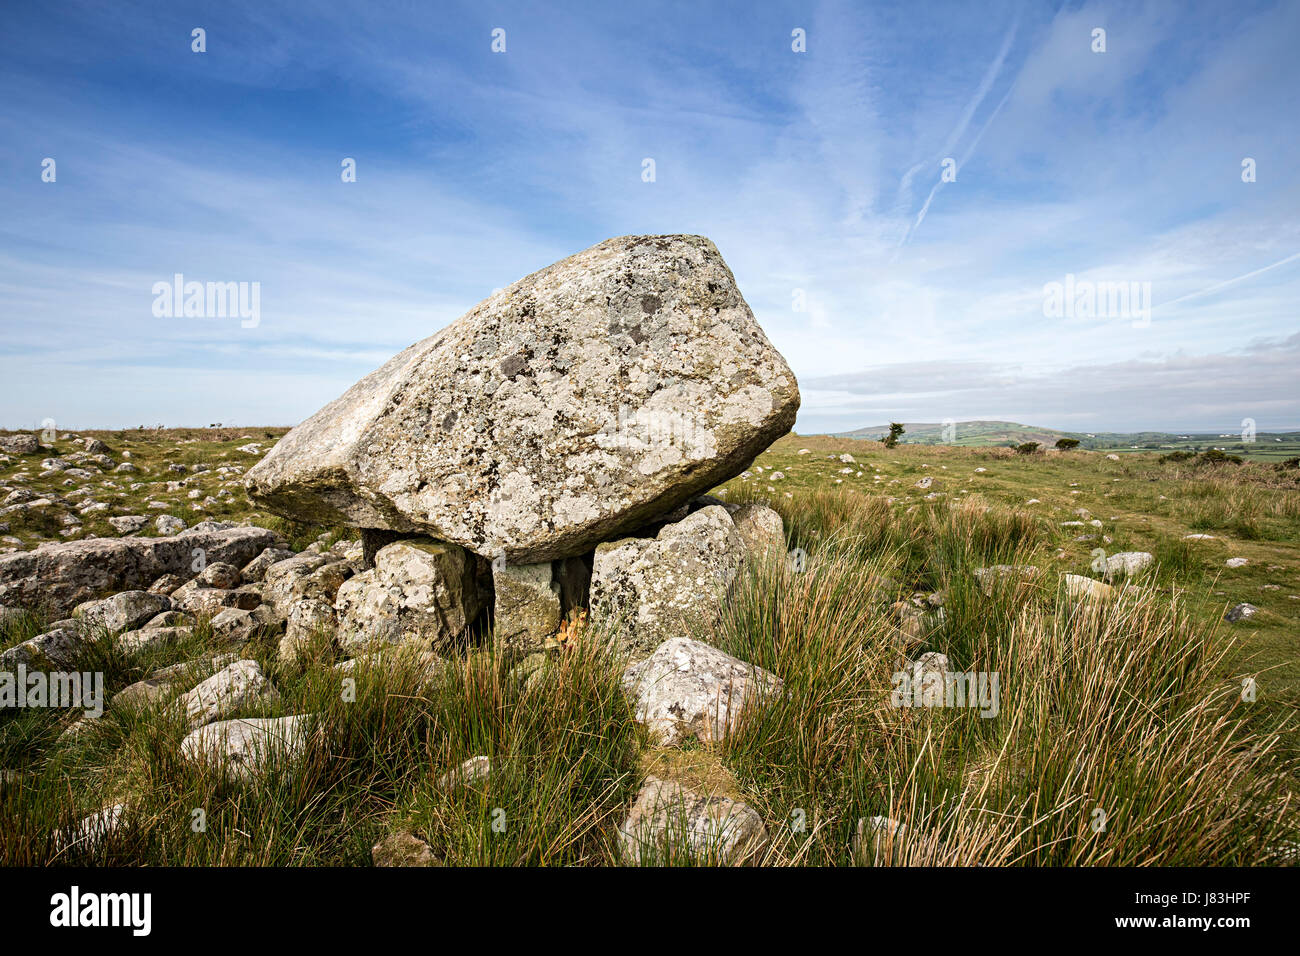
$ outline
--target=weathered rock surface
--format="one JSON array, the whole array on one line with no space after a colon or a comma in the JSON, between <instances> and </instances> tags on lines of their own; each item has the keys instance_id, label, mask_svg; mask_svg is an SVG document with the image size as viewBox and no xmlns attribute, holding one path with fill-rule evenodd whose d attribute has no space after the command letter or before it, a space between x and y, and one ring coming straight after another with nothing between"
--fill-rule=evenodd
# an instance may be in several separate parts
<instances>
[{"instance_id":1,"label":"weathered rock surface","mask_svg":"<svg viewBox=\"0 0 1300 956\"><path fill-rule=\"evenodd\" d=\"M188 638L192 632L189 627L152 627L143 629L125 632L115 639L115 646L121 653L132 654L159 647Z\"/></svg>"},{"instance_id":2,"label":"weathered rock surface","mask_svg":"<svg viewBox=\"0 0 1300 956\"><path fill-rule=\"evenodd\" d=\"M241 568L241 577L248 582L262 582L267 570L271 565L294 557L294 552L284 548L268 548Z\"/></svg>"},{"instance_id":3,"label":"weathered rock surface","mask_svg":"<svg viewBox=\"0 0 1300 956\"><path fill-rule=\"evenodd\" d=\"M440 333L410 347L289 433L245 477L250 496L273 511L300 520L425 534L463 546L489 559L503 551L512 564L530 564L584 553L601 541L630 531L702 491L732 477L793 424L800 400L794 375L760 329L714 244L698 236L633 236L608 240L498 291Z\"/></svg>"},{"instance_id":4,"label":"weathered rock surface","mask_svg":"<svg viewBox=\"0 0 1300 956\"><path fill-rule=\"evenodd\" d=\"M990 567L973 569L973 573L985 594L991 595L1000 582L1008 580L1031 581L1039 575L1039 569L1031 565L994 565Z\"/></svg>"},{"instance_id":5,"label":"weathered rock surface","mask_svg":"<svg viewBox=\"0 0 1300 956\"><path fill-rule=\"evenodd\" d=\"M553 574L551 561L532 565L493 567L494 613L494 638L499 648L516 652L525 652L538 647L559 628L562 617L561 586Z\"/></svg>"},{"instance_id":6,"label":"weathered rock surface","mask_svg":"<svg viewBox=\"0 0 1300 956\"><path fill-rule=\"evenodd\" d=\"M440 776L437 784L439 789L448 790L474 785L489 778L491 774L491 761L487 755L480 755L466 759L457 767Z\"/></svg>"},{"instance_id":7,"label":"weathered rock surface","mask_svg":"<svg viewBox=\"0 0 1300 956\"><path fill-rule=\"evenodd\" d=\"M238 709L260 702L270 702L278 699L278 693L266 678L257 662L250 660L238 660L200 683L177 700L176 708L183 713L190 727L194 728L228 716Z\"/></svg>"},{"instance_id":8,"label":"weathered rock surface","mask_svg":"<svg viewBox=\"0 0 1300 956\"><path fill-rule=\"evenodd\" d=\"M741 714L747 705L779 693L784 685L776 675L740 660L712 646L686 638L674 638L665 642L649 657L628 667L623 676L623 686L635 703L635 718L655 732L665 745L678 745L693 735L706 742L718 742L735 729Z\"/></svg>"},{"instance_id":9,"label":"weathered rock surface","mask_svg":"<svg viewBox=\"0 0 1300 956\"><path fill-rule=\"evenodd\" d=\"M1106 573L1108 577L1132 575L1136 574L1153 563L1154 559L1152 554L1145 552L1121 552L1106 557Z\"/></svg>"},{"instance_id":10,"label":"weathered rock surface","mask_svg":"<svg viewBox=\"0 0 1300 956\"><path fill-rule=\"evenodd\" d=\"M445 646L460 636L482 609L475 579L475 561L471 554L458 546L421 538L399 541L382 548L375 557L375 568L350 578L339 588L335 605L338 619L340 647L362 647L372 643L418 642L434 648Z\"/></svg>"},{"instance_id":11,"label":"weathered rock surface","mask_svg":"<svg viewBox=\"0 0 1300 956\"><path fill-rule=\"evenodd\" d=\"M1066 598L1082 602L1099 602L1107 600L1113 597L1116 590L1111 586L1088 577L1074 574L1067 574L1063 576Z\"/></svg>"},{"instance_id":12,"label":"weathered rock surface","mask_svg":"<svg viewBox=\"0 0 1300 956\"><path fill-rule=\"evenodd\" d=\"M627 818L618 829L619 846L625 862L634 865L659 864L686 856L697 861L734 865L752 860L767 844L768 836L761 818L748 804L722 796L701 796L676 783L651 776L647 778Z\"/></svg>"},{"instance_id":13,"label":"weathered rock surface","mask_svg":"<svg viewBox=\"0 0 1300 956\"><path fill-rule=\"evenodd\" d=\"M282 661L293 661L308 647L318 634L327 634L334 631L336 624L335 612L332 605L318 599L306 598L295 602L290 609L285 632L279 643L279 656Z\"/></svg>"},{"instance_id":14,"label":"weathered rock surface","mask_svg":"<svg viewBox=\"0 0 1300 956\"><path fill-rule=\"evenodd\" d=\"M274 532L256 527L238 527L214 531L193 530L171 538L98 538L49 544L36 549L0 556L0 604L36 608L44 604L55 616L65 616L78 604L113 592L147 588L163 574L189 574L195 548L204 550L207 561L223 561L240 566L280 540Z\"/></svg>"},{"instance_id":15,"label":"weathered rock surface","mask_svg":"<svg viewBox=\"0 0 1300 956\"><path fill-rule=\"evenodd\" d=\"M663 526L656 538L629 538L603 544L596 549L591 582L591 616L593 623L617 622L621 639L634 654L647 652L666 640L716 620L720 607L745 557L745 546L725 508L710 505L673 524Z\"/></svg>"},{"instance_id":16,"label":"weathered rock surface","mask_svg":"<svg viewBox=\"0 0 1300 956\"><path fill-rule=\"evenodd\" d=\"M60 669L71 669L89 644L84 635L74 626L57 627L8 649L0 654L0 668L14 668L20 663L28 667L50 665Z\"/></svg>"},{"instance_id":17,"label":"weathered rock surface","mask_svg":"<svg viewBox=\"0 0 1300 956\"><path fill-rule=\"evenodd\" d=\"M121 592L110 597L81 604L74 609L73 615L92 627L98 626L114 632L139 628L156 616L171 609L172 603L168 597L142 590L131 590Z\"/></svg>"},{"instance_id":18,"label":"weathered rock surface","mask_svg":"<svg viewBox=\"0 0 1300 956\"><path fill-rule=\"evenodd\" d=\"M40 446L36 436L28 433L15 433L7 435L0 435L0 452L13 455L36 454L39 450Z\"/></svg>"},{"instance_id":19,"label":"weathered rock surface","mask_svg":"<svg viewBox=\"0 0 1300 956\"><path fill-rule=\"evenodd\" d=\"M254 718L225 720L199 727L184 738L180 746L180 754L188 760L223 767L228 777L245 781L266 770L275 758L294 759L302 754L308 741L308 725L311 715L304 714L277 718Z\"/></svg>"}]
</instances>

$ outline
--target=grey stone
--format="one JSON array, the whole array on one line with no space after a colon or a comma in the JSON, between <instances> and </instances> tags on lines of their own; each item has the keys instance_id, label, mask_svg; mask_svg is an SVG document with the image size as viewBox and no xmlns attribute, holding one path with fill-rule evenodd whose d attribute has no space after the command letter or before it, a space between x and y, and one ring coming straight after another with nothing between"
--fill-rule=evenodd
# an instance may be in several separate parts
<instances>
[{"instance_id":1,"label":"grey stone","mask_svg":"<svg viewBox=\"0 0 1300 956\"><path fill-rule=\"evenodd\" d=\"M443 331L407 349L286 435L245 477L252 499L283 516L314 523L427 534L491 558L503 550L511 563L528 564L585 553L601 541L627 532L737 473L792 425L800 402L795 377L758 326L715 246L698 236L632 236L609 240L521 280L492 296Z\"/></svg>"},{"instance_id":2,"label":"grey stone","mask_svg":"<svg viewBox=\"0 0 1300 956\"><path fill-rule=\"evenodd\" d=\"M81 604L74 609L73 615L92 627L101 627L114 632L139 628L157 615L172 609L172 603L169 597L142 590L122 591L110 597Z\"/></svg>"},{"instance_id":3,"label":"grey stone","mask_svg":"<svg viewBox=\"0 0 1300 956\"><path fill-rule=\"evenodd\" d=\"M259 703L272 702L279 699L279 694L266 678L257 662L250 660L238 660L206 679L179 698L174 706L187 722L191 729L227 717L239 709Z\"/></svg>"},{"instance_id":4,"label":"grey stone","mask_svg":"<svg viewBox=\"0 0 1300 956\"><path fill-rule=\"evenodd\" d=\"M253 527L239 527L221 531L192 533L166 538L98 538L45 545L39 549L0 556L0 604L34 608L45 605L57 616L64 616L77 605L109 593L148 587L163 574L188 574L193 559L192 550L204 549L208 561L225 561L239 566L279 540L275 532Z\"/></svg>"},{"instance_id":5,"label":"grey stone","mask_svg":"<svg viewBox=\"0 0 1300 956\"><path fill-rule=\"evenodd\" d=\"M647 778L617 836L624 861L632 865L661 863L684 856L697 861L730 865L752 862L768 844L768 834L758 813L747 804L724 796L702 796L688 790L680 784L651 776Z\"/></svg>"},{"instance_id":6,"label":"grey stone","mask_svg":"<svg viewBox=\"0 0 1300 956\"><path fill-rule=\"evenodd\" d=\"M622 678L623 687L633 700L635 719L649 728L665 746L678 746L691 737L710 743L720 742L734 730L745 708L782 693L783 682L775 675L701 642L685 638L674 638L665 642L649 657L628 667Z\"/></svg>"},{"instance_id":7,"label":"grey stone","mask_svg":"<svg viewBox=\"0 0 1300 956\"><path fill-rule=\"evenodd\" d=\"M237 781L247 781L269 769L276 758L294 760L303 753L308 742L308 728L311 715L304 714L277 718L253 718L224 720L198 727L181 741L180 752L185 759L222 768L228 777Z\"/></svg>"},{"instance_id":8,"label":"grey stone","mask_svg":"<svg viewBox=\"0 0 1300 956\"><path fill-rule=\"evenodd\" d=\"M668 638L710 625L715 619L744 559L745 546L725 508L710 506L694 512L680 522L664 526L654 539L630 538L603 544L596 549L591 582L591 616L593 624L616 626L621 643L635 654L644 654Z\"/></svg>"},{"instance_id":9,"label":"grey stone","mask_svg":"<svg viewBox=\"0 0 1300 956\"><path fill-rule=\"evenodd\" d=\"M454 642L476 618L481 608L475 577L473 556L458 546L424 539L408 539L385 546L376 555L374 568L351 578L340 587L335 605L338 619L340 645L346 648L363 647L372 643L418 642L437 650Z\"/></svg>"}]
</instances>

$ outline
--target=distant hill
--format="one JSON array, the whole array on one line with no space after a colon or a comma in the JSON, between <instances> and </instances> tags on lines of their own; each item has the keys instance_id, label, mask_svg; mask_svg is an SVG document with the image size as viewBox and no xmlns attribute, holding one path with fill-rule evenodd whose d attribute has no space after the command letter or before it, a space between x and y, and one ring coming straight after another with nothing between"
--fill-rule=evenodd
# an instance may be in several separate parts
<instances>
[{"instance_id":1,"label":"distant hill","mask_svg":"<svg viewBox=\"0 0 1300 956\"><path fill-rule=\"evenodd\" d=\"M906 431L900 441L904 443L925 445L944 444L979 446L1014 444L1036 441L1045 446L1053 445L1061 437L1083 437L1072 433L1002 421L966 421L951 423L903 423ZM889 427L887 423L837 434L838 437L878 440L888 434ZM945 429L950 429L951 435L945 434Z\"/></svg>"},{"instance_id":2,"label":"distant hill","mask_svg":"<svg viewBox=\"0 0 1300 956\"><path fill-rule=\"evenodd\" d=\"M904 423L905 431L900 443L921 445L994 446L1011 446L1032 441L1047 449L1062 437L1077 438L1082 449L1120 452L1181 450L1197 452L1218 448L1230 453L1267 461L1282 460L1300 454L1300 430L1256 433L1254 442L1244 441L1240 433L1185 432L1175 433L1148 431L1133 433L1096 432L1068 432L1011 422L978 420L951 423ZM885 424L838 433L834 437L879 440L888 434L889 426Z\"/></svg>"}]
</instances>

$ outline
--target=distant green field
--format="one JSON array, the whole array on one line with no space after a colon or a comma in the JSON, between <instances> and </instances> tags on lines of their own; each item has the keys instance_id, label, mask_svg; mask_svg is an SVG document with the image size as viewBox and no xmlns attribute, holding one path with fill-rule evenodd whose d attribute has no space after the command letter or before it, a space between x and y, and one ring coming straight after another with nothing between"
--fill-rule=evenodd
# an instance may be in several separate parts
<instances>
[{"instance_id":1,"label":"distant green field","mask_svg":"<svg viewBox=\"0 0 1300 956\"><path fill-rule=\"evenodd\" d=\"M1251 460L1270 462L1280 462L1300 455L1300 431L1258 432L1252 441L1244 441L1240 433L1177 433L1155 432L1119 433L1105 432L1091 433L1063 431L1002 421L968 421L941 423L906 423L901 443L926 446L947 445L966 447L1014 446L1035 440L1044 448L1052 447L1059 438L1077 438L1081 449L1116 453L1189 451L1195 453L1216 449ZM834 437L878 440L890 430L887 424L840 433Z\"/></svg>"}]
</instances>

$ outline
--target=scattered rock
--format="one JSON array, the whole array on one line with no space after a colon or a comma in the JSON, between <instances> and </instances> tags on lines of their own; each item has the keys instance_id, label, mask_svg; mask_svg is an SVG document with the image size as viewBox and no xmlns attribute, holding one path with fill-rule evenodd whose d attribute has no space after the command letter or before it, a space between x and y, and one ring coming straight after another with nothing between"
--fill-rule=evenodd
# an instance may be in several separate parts
<instances>
[{"instance_id":1,"label":"scattered rock","mask_svg":"<svg viewBox=\"0 0 1300 956\"><path fill-rule=\"evenodd\" d=\"M161 535L177 535L186 528L186 523L181 519L171 515L158 515L155 521L155 526Z\"/></svg>"},{"instance_id":2,"label":"scattered rock","mask_svg":"<svg viewBox=\"0 0 1300 956\"><path fill-rule=\"evenodd\" d=\"M276 701L280 695L266 678L257 662L250 660L238 660L205 680L179 698L175 706L183 714L190 727L194 728L228 716L236 710L259 703Z\"/></svg>"},{"instance_id":3,"label":"scattered rock","mask_svg":"<svg viewBox=\"0 0 1300 956\"><path fill-rule=\"evenodd\" d=\"M767 846L768 836L760 815L748 804L720 796L704 797L690 791L678 783L651 776L647 778L626 819L618 829L619 846L625 862L634 865L661 863L684 855L692 859L729 865L736 865L751 861Z\"/></svg>"},{"instance_id":4,"label":"scattered rock","mask_svg":"<svg viewBox=\"0 0 1300 956\"><path fill-rule=\"evenodd\" d=\"M1107 577L1119 575L1134 575L1154 562L1154 558L1152 554L1145 552L1120 552L1106 558L1106 573Z\"/></svg>"},{"instance_id":5,"label":"scattered rock","mask_svg":"<svg viewBox=\"0 0 1300 956\"><path fill-rule=\"evenodd\" d=\"M279 656L282 661L289 662L296 660L318 634L324 633L332 635L336 627L335 611L332 605L316 599L307 598L295 602L290 610L285 633L279 643Z\"/></svg>"},{"instance_id":6,"label":"scattered rock","mask_svg":"<svg viewBox=\"0 0 1300 956\"><path fill-rule=\"evenodd\" d=\"M437 785L439 789L447 791L462 787L472 786L481 781L488 779L491 773L491 765L490 758L485 755L479 755L466 760L456 768L442 775L439 779Z\"/></svg>"},{"instance_id":7,"label":"scattered rock","mask_svg":"<svg viewBox=\"0 0 1300 956\"><path fill-rule=\"evenodd\" d=\"M221 589L233 589L239 587L242 582L242 578L239 569L233 565L223 562L209 563L198 575L196 579L202 586Z\"/></svg>"},{"instance_id":8,"label":"scattered rock","mask_svg":"<svg viewBox=\"0 0 1300 956\"><path fill-rule=\"evenodd\" d=\"M148 518L140 515L128 515L124 516L109 517L108 522L115 530L124 535L135 534L148 524Z\"/></svg>"},{"instance_id":9,"label":"scattered rock","mask_svg":"<svg viewBox=\"0 0 1300 956\"><path fill-rule=\"evenodd\" d=\"M1245 566L1249 563L1248 559L1244 557L1235 557L1226 559L1225 566L1229 568L1237 568Z\"/></svg>"},{"instance_id":10,"label":"scattered rock","mask_svg":"<svg viewBox=\"0 0 1300 956\"><path fill-rule=\"evenodd\" d=\"M288 549L276 548L267 548L244 566L241 570L241 578L248 582L261 582L268 568L274 564L294 557L294 552Z\"/></svg>"},{"instance_id":11,"label":"scattered rock","mask_svg":"<svg viewBox=\"0 0 1300 956\"><path fill-rule=\"evenodd\" d=\"M180 754L189 760L222 767L228 777L245 782L268 769L275 758L296 759L304 752L308 739L308 725L311 715L302 714L287 717L234 719L208 724L193 731L181 741Z\"/></svg>"},{"instance_id":12,"label":"scattered rock","mask_svg":"<svg viewBox=\"0 0 1300 956\"><path fill-rule=\"evenodd\" d=\"M736 531L744 545L746 554L759 560L786 557L786 542L782 517L774 509L758 504L745 504L736 509L731 515Z\"/></svg>"},{"instance_id":13,"label":"scattered rock","mask_svg":"<svg viewBox=\"0 0 1300 956\"><path fill-rule=\"evenodd\" d=\"M165 573L182 574L189 572L195 549L203 549L209 562L224 561L239 566L279 540L273 531L254 527L238 527L220 531L189 532L173 537L97 538L49 544L37 549L0 556L0 604L33 608L45 605L56 615L66 615L74 606L108 593L147 587Z\"/></svg>"},{"instance_id":14,"label":"scattered rock","mask_svg":"<svg viewBox=\"0 0 1300 956\"><path fill-rule=\"evenodd\" d=\"M1084 601L1104 601L1114 596L1114 587L1084 576L1072 574L1064 574L1064 580L1066 597L1073 600Z\"/></svg>"},{"instance_id":15,"label":"scattered rock","mask_svg":"<svg viewBox=\"0 0 1300 956\"><path fill-rule=\"evenodd\" d=\"M783 683L775 674L739 660L712 646L686 638L673 638L660 645L650 657L627 668L622 679L623 686L634 702L636 719L657 734L665 745L679 745L692 735L705 742L718 742L734 730L746 706L780 693Z\"/></svg>"},{"instance_id":16,"label":"scattered rock","mask_svg":"<svg viewBox=\"0 0 1300 956\"><path fill-rule=\"evenodd\" d=\"M1257 612L1258 608L1252 604L1243 602L1238 604L1226 612L1224 616L1224 620L1230 623L1235 623L1242 620L1246 620L1254 616Z\"/></svg>"},{"instance_id":17,"label":"scattered rock","mask_svg":"<svg viewBox=\"0 0 1300 956\"><path fill-rule=\"evenodd\" d=\"M118 636L115 640L115 645L119 652L126 654L134 654L161 647L171 643L189 638L192 632L189 627L152 627L145 629L129 631Z\"/></svg>"},{"instance_id":18,"label":"scattered rock","mask_svg":"<svg viewBox=\"0 0 1300 956\"><path fill-rule=\"evenodd\" d=\"M171 609L172 603L169 597L141 590L122 591L110 597L81 604L74 609L73 616L85 622L87 626L104 628L112 632L117 632L139 628L157 615Z\"/></svg>"},{"instance_id":19,"label":"scattered rock","mask_svg":"<svg viewBox=\"0 0 1300 956\"><path fill-rule=\"evenodd\" d=\"M15 433L6 435L0 435L0 452L11 455L18 455L35 454L41 449L39 443L34 435L25 433Z\"/></svg>"},{"instance_id":20,"label":"scattered rock","mask_svg":"<svg viewBox=\"0 0 1300 956\"><path fill-rule=\"evenodd\" d=\"M54 839L56 851L61 853L74 848L84 851L93 850L120 828L124 820L126 809L125 804L114 804L84 818L68 830L55 831Z\"/></svg>"}]
</instances>

